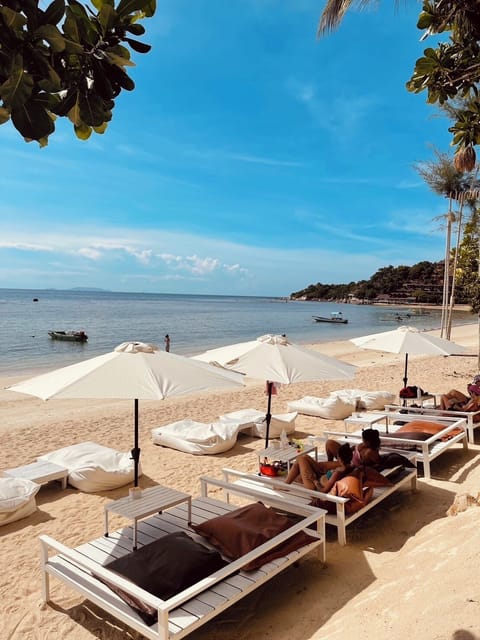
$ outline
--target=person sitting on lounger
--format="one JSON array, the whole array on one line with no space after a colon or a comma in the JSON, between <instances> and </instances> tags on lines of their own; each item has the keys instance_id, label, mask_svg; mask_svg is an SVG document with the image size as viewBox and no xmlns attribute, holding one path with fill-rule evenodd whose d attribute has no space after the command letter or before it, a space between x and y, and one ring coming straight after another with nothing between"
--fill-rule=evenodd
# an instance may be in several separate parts
<instances>
[{"instance_id":1,"label":"person sitting on lounger","mask_svg":"<svg viewBox=\"0 0 480 640\"><path fill-rule=\"evenodd\" d=\"M444 410L457 411L480 411L480 375L476 375L472 383L467 386L468 396L459 390L453 389L442 395L440 399L440 408Z\"/></svg>"},{"instance_id":2,"label":"person sitting on lounger","mask_svg":"<svg viewBox=\"0 0 480 640\"><path fill-rule=\"evenodd\" d=\"M360 467L364 465L368 465L374 467L380 463L380 438L378 430L369 428L362 431L362 442L353 449L352 465L355 467ZM342 445L337 441L332 439L327 439L325 446L328 460L331 461L338 459L339 450Z\"/></svg>"},{"instance_id":3,"label":"person sitting on lounger","mask_svg":"<svg viewBox=\"0 0 480 640\"><path fill-rule=\"evenodd\" d=\"M306 489L317 490L327 494L336 482L350 473L355 469L351 464L353 451L348 444L342 444L337 451L337 461L317 461L307 454L299 456L291 468L286 479L287 484L300 480Z\"/></svg>"}]
</instances>

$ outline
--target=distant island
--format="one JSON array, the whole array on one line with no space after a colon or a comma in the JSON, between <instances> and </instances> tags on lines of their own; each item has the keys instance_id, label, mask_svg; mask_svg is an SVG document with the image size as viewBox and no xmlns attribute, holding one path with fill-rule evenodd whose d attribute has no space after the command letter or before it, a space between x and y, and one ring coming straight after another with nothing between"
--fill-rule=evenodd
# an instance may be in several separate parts
<instances>
[{"instance_id":1,"label":"distant island","mask_svg":"<svg viewBox=\"0 0 480 640\"><path fill-rule=\"evenodd\" d=\"M412 266L384 267L380 269L368 280L363 280L346 284L312 284L302 290L291 293L290 299L298 300L350 302L360 304L388 303L393 304L428 304L441 305L443 297L444 267L444 261L434 262L422 261ZM462 291L461 287L457 287L455 294L456 302L460 304L470 304L468 296Z\"/></svg>"},{"instance_id":2,"label":"distant island","mask_svg":"<svg viewBox=\"0 0 480 640\"><path fill-rule=\"evenodd\" d=\"M104 288L90 287L73 287L69 290L74 291L94 292L107 292L110 290L102 289Z\"/></svg>"}]
</instances>

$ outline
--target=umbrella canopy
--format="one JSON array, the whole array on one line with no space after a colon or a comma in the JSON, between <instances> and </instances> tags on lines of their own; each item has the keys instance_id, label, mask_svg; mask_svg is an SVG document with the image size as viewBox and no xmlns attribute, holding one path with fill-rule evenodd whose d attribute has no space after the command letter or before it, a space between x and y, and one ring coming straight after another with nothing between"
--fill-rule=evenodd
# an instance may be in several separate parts
<instances>
[{"instance_id":1,"label":"umbrella canopy","mask_svg":"<svg viewBox=\"0 0 480 640\"><path fill-rule=\"evenodd\" d=\"M134 425L134 447L131 454L135 464L135 486L138 486L138 467L140 455L138 444L138 399L161 400L169 397L217 389L225 389L243 385L242 376L237 373L220 369L201 362L196 362L189 358L162 351L155 345L138 342L125 342L118 346L111 352L37 376L7 388L10 390L36 396L46 400L54 398L79 398L134 399L135 420Z\"/></svg>"},{"instance_id":2,"label":"umbrella canopy","mask_svg":"<svg viewBox=\"0 0 480 640\"><path fill-rule=\"evenodd\" d=\"M451 355L455 353L463 353L467 350L462 346L450 341L437 337L413 327L401 326L394 330L373 334L351 339L350 341L358 347L400 354L405 353L404 387L408 381L408 354L429 355Z\"/></svg>"},{"instance_id":3,"label":"umbrella canopy","mask_svg":"<svg viewBox=\"0 0 480 640\"><path fill-rule=\"evenodd\" d=\"M266 418L266 444L268 447L269 429L271 417L270 409L273 387L275 382L286 384L303 381L352 378L356 370L355 366L343 362L289 342L285 336L271 335L264 335L253 341L245 342L207 351L194 357L194 359L212 363L244 374L249 377L267 380L268 404Z\"/></svg>"}]
</instances>

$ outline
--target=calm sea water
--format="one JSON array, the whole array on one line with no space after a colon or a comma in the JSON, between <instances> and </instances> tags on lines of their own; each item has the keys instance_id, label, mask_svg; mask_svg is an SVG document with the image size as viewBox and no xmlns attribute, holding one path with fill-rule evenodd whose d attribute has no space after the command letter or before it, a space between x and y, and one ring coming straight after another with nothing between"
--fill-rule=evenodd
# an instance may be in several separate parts
<instances>
[{"instance_id":1,"label":"calm sea water","mask_svg":"<svg viewBox=\"0 0 480 640\"><path fill-rule=\"evenodd\" d=\"M107 352L122 342L131 340L155 343L163 347L163 337L167 332L171 338L171 351L183 355L194 355L207 349L253 339L267 333L285 333L293 342L302 343L322 342L346 339L407 324L424 329L439 328L441 319L440 310L431 311L428 315L406 317L407 309L330 303L304 302L289 302L276 298L182 295L77 291L0 289L0 375L18 375L50 370ZM85 344L55 341L48 336L48 330L82 330L88 334L89 340ZM311 315L329 316L332 311L341 311L350 322L346 325L315 323ZM472 323L474 319L470 313L459 312L455 314L454 324ZM405 317L401 322L395 318L396 311Z\"/></svg>"}]
</instances>

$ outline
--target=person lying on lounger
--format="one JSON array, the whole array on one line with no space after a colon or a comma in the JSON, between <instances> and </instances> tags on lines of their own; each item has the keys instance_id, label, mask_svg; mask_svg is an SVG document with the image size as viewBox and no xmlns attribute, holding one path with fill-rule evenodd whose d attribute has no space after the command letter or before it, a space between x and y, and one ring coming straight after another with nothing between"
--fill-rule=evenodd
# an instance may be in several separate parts
<instances>
[{"instance_id":1,"label":"person lying on lounger","mask_svg":"<svg viewBox=\"0 0 480 640\"><path fill-rule=\"evenodd\" d=\"M457 411L480 411L480 376L476 375L472 383L467 386L468 396L456 389L452 389L445 394L442 395L440 399L440 408L444 410Z\"/></svg>"},{"instance_id":2,"label":"person lying on lounger","mask_svg":"<svg viewBox=\"0 0 480 640\"><path fill-rule=\"evenodd\" d=\"M357 445L353 450L352 465L355 467L360 467L364 465L375 466L379 464L380 460L380 437L378 429L370 429L362 430L362 442ZM329 438L326 442L325 447L328 461L338 459L338 453L341 446L339 442Z\"/></svg>"},{"instance_id":3,"label":"person lying on lounger","mask_svg":"<svg viewBox=\"0 0 480 640\"><path fill-rule=\"evenodd\" d=\"M291 468L286 479L286 483L290 484L295 481L301 481L305 488L312 490L318 490L327 494L336 482L350 473L355 469L351 464L353 451L348 444L342 444L338 448L336 461L317 461L307 454L299 456Z\"/></svg>"}]
</instances>

